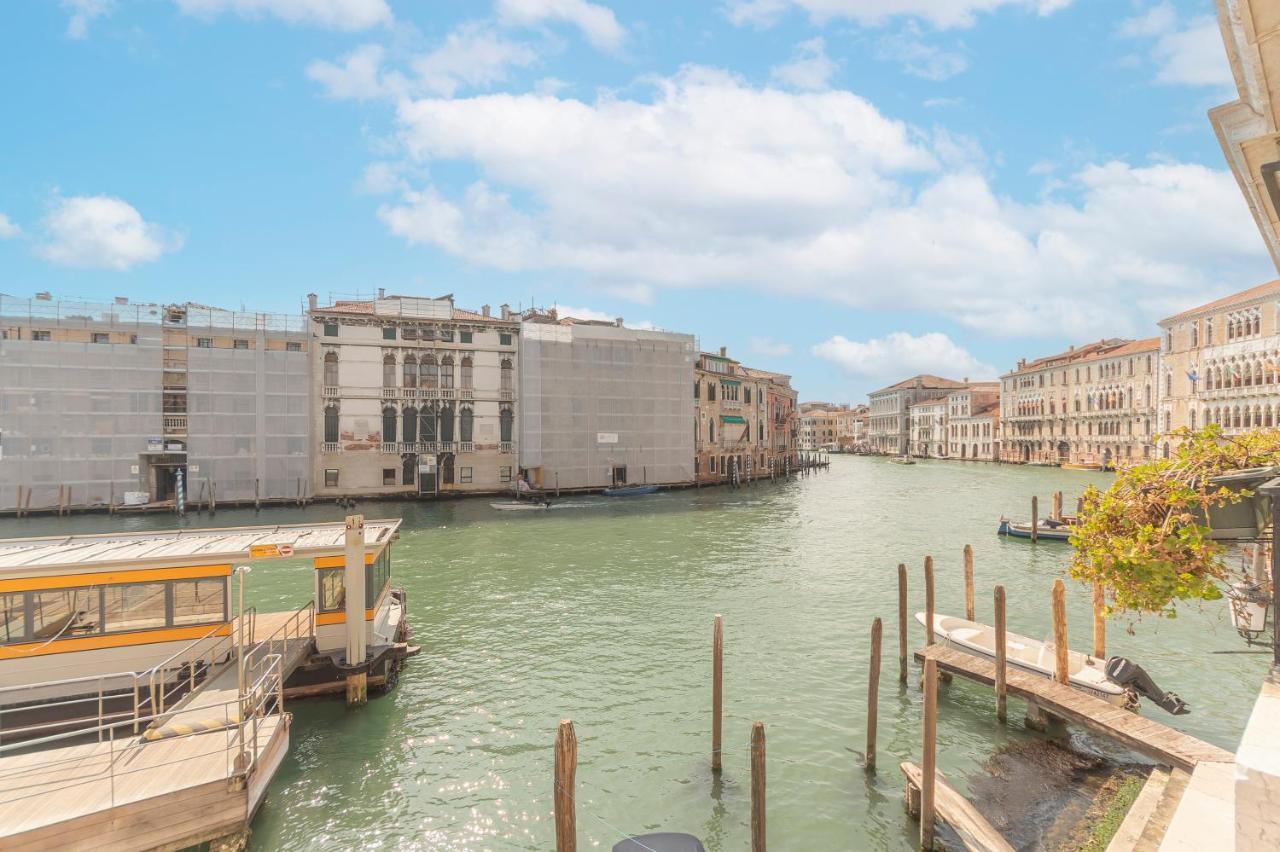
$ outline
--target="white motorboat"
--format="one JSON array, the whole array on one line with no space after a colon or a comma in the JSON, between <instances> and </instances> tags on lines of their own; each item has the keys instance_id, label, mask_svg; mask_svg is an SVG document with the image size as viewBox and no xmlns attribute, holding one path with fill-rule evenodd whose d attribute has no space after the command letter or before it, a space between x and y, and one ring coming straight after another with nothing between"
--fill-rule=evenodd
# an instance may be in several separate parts
<instances>
[{"instance_id":1,"label":"white motorboat","mask_svg":"<svg viewBox=\"0 0 1280 852\"><path fill-rule=\"evenodd\" d=\"M1110 679L1107 674L1107 661L1080 652L1068 650L1069 685L1114 705L1136 708L1138 696ZM959 618L934 613L934 631L936 639L947 647L992 661L995 659L995 631L993 627ZM1044 642L1007 631L1006 636L1006 658L1008 666L1048 679L1054 678L1055 648L1051 642ZM916 620L923 626L927 623L926 613L916 613Z\"/></svg>"},{"instance_id":2,"label":"white motorboat","mask_svg":"<svg viewBox=\"0 0 1280 852\"><path fill-rule=\"evenodd\" d=\"M527 501L517 501L491 502L490 505L493 509L504 511L544 511L551 508L550 502L529 500Z\"/></svg>"}]
</instances>

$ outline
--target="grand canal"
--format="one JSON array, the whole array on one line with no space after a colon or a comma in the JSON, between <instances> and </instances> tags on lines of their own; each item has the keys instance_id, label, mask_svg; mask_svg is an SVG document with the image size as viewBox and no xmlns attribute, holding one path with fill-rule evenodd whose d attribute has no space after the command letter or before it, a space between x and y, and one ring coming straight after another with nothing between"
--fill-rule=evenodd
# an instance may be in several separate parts
<instances>
[{"instance_id":1,"label":"grand canal","mask_svg":"<svg viewBox=\"0 0 1280 852\"><path fill-rule=\"evenodd\" d=\"M581 848L608 848L627 831L681 829L701 836L710 851L749 847L747 739L751 720L764 720L768 738L768 827L776 849L907 849L914 829L902 810L899 760L920 758L920 696L915 680L901 691L896 682L896 565L910 566L912 609L923 608L921 561L929 553L937 560L938 610L963 613L961 551L970 542L975 550L979 618L990 618L990 587L999 581L1008 588L1010 629L1039 638L1050 633L1050 585L1065 570L1066 546L1001 540L994 534L998 515L1025 515L1031 495L1063 490L1069 507L1087 483L1105 484L1110 476L1048 469L935 462L903 468L880 459L835 457L830 471L785 483L673 493L631 500L575 497L548 513L496 513L482 500L442 504L372 503L357 507L369 517L404 515L405 524L393 554L398 581L407 589L416 641L422 648L394 692L354 712L333 701L295 701L292 749L253 828L255 849L550 849L552 746L558 719L573 718L579 739L579 824ZM1107 650L1135 659L1194 708L1177 726L1230 749L1244 726L1268 658L1241 652L1221 603L1177 617L1110 624ZM989 692L959 682L944 690L939 723L940 767L961 790L998 746L1025 738L1014 701L1008 728L996 725ZM885 682L881 684L880 773L870 778L857 765L864 731L868 636L877 615L885 619ZM711 619L722 612L726 623L725 770L719 781L708 772ZM261 562L251 574L249 596L263 611L298 606L310 597L307 564ZM85 517L0 522L0 536L170 526L173 519ZM191 526L340 519L336 506L227 512L186 520ZM1088 590L1070 585L1069 630L1075 647L1089 647ZM922 639L913 621L912 647Z\"/></svg>"}]
</instances>

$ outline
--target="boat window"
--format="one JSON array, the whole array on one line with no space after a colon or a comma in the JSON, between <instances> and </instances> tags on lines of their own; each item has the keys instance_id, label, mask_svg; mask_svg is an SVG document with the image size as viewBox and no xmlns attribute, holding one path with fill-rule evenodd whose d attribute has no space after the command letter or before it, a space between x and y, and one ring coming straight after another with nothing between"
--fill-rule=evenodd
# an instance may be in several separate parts
<instances>
[{"instance_id":1,"label":"boat window","mask_svg":"<svg viewBox=\"0 0 1280 852\"><path fill-rule=\"evenodd\" d=\"M31 593L32 637L35 641L47 641L53 639L87 634L98 633L101 626L99 589L94 588L76 588Z\"/></svg>"},{"instance_id":2,"label":"boat window","mask_svg":"<svg viewBox=\"0 0 1280 852\"><path fill-rule=\"evenodd\" d=\"M320 601L320 611L326 612L343 611L345 604L345 598L343 580L343 568L319 569Z\"/></svg>"},{"instance_id":3,"label":"boat window","mask_svg":"<svg viewBox=\"0 0 1280 852\"><path fill-rule=\"evenodd\" d=\"M146 583L105 587L105 626L107 631L132 631L166 626L166 583Z\"/></svg>"},{"instance_id":4,"label":"boat window","mask_svg":"<svg viewBox=\"0 0 1280 852\"><path fill-rule=\"evenodd\" d=\"M390 546L387 546L372 564L366 566L365 587L366 607L372 608L388 582L390 577Z\"/></svg>"},{"instance_id":5,"label":"boat window","mask_svg":"<svg viewBox=\"0 0 1280 852\"><path fill-rule=\"evenodd\" d=\"M225 621L226 577L211 577L191 580L176 581L172 583L173 625L211 624Z\"/></svg>"},{"instance_id":6,"label":"boat window","mask_svg":"<svg viewBox=\"0 0 1280 852\"><path fill-rule=\"evenodd\" d=\"M26 626L25 595L19 593L0 595L0 627L3 631L0 635L0 641L6 644L26 640Z\"/></svg>"}]
</instances>

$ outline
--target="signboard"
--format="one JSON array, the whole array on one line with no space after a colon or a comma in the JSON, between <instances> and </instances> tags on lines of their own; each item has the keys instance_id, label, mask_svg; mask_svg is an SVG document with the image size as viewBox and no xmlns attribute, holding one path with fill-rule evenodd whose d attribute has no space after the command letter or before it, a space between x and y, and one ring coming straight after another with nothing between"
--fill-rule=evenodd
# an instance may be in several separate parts
<instances>
[{"instance_id":1,"label":"signboard","mask_svg":"<svg viewBox=\"0 0 1280 852\"><path fill-rule=\"evenodd\" d=\"M199 473L199 465L193 464L188 466L189 473L194 474Z\"/></svg>"},{"instance_id":2,"label":"signboard","mask_svg":"<svg viewBox=\"0 0 1280 852\"><path fill-rule=\"evenodd\" d=\"M263 545L252 545L250 548L250 558L255 559L280 558L287 558L293 556L294 552L293 546L289 544L265 544Z\"/></svg>"},{"instance_id":3,"label":"signboard","mask_svg":"<svg viewBox=\"0 0 1280 852\"><path fill-rule=\"evenodd\" d=\"M617 444L619 441L619 435L616 433L609 433L601 432L597 434L597 444Z\"/></svg>"},{"instance_id":4,"label":"signboard","mask_svg":"<svg viewBox=\"0 0 1280 852\"><path fill-rule=\"evenodd\" d=\"M435 471L437 464L437 456L433 454L419 455L419 468L420 472L429 473Z\"/></svg>"},{"instance_id":5,"label":"signboard","mask_svg":"<svg viewBox=\"0 0 1280 852\"><path fill-rule=\"evenodd\" d=\"M137 475L140 473L140 469L139 465L131 465L130 471L132 475Z\"/></svg>"},{"instance_id":6,"label":"signboard","mask_svg":"<svg viewBox=\"0 0 1280 852\"><path fill-rule=\"evenodd\" d=\"M162 452L164 443L162 438L148 438L147 446L149 452Z\"/></svg>"}]
</instances>

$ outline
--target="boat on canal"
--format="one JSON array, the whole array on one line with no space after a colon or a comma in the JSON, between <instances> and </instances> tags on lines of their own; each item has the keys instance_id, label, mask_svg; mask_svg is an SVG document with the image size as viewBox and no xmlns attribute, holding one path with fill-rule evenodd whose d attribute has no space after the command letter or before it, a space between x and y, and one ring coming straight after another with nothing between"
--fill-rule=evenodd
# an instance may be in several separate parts
<instances>
[{"instance_id":1,"label":"boat on canal","mask_svg":"<svg viewBox=\"0 0 1280 852\"><path fill-rule=\"evenodd\" d=\"M538 499L534 500L517 500L497 502L492 502L489 504L493 509L501 511L544 511L549 510L552 506L551 501L544 499Z\"/></svg>"},{"instance_id":2,"label":"boat on canal","mask_svg":"<svg viewBox=\"0 0 1280 852\"><path fill-rule=\"evenodd\" d=\"M893 457L889 459L890 463L902 465L913 465L917 462L909 456L903 455L904 456Z\"/></svg>"},{"instance_id":3,"label":"boat on canal","mask_svg":"<svg viewBox=\"0 0 1280 852\"><path fill-rule=\"evenodd\" d=\"M638 484L636 485L629 485L617 486L606 488L602 491L603 495L609 497L627 497L648 495L656 493L660 490L660 486L647 484Z\"/></svg>"},{"instance_id":4,"label":"boat on canal","mask_svg":"<svg viewBox=\"0 0 1280 852\"><path fill-rule=\"evenodd\" d=\"M1045 519L1038 522L1036 529L1036 540L1061 541L1068 541L1074 526L1074 519L1065 518L1060 521ZM1032 528L1030 522L1019 522L1002 517L999 521L997 533L1003 536L1014 538L1030 539Z\"/></svg>"},{"instance_id":5,"label":"boat on canal","mask_svg":"<svg viewBox=\"0 0 1280 852\"><path fill-rule=\"evenodd\" d=\"M1068 651L1069 684L1073 687L1117 706L1137 706L1136 693L1131 699L1125 687L1111 680L1107 674L1107 661L1076 651ZM934 613L934 634L947 647L991 661L995 659L995 630L990 626L957 617ZM1006 632L1006 659L1009 666L1046 679L1054 678L1055 648L1051 642L1044 642L1010 632ZM922 626L927 624L927 614L919 611L915 618Z\"/></svg>"}]
</instances>

